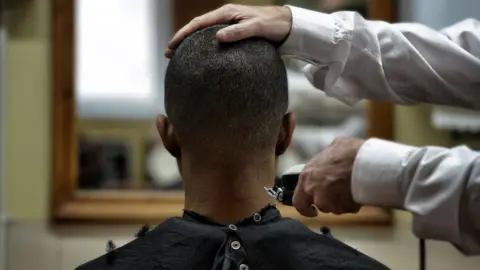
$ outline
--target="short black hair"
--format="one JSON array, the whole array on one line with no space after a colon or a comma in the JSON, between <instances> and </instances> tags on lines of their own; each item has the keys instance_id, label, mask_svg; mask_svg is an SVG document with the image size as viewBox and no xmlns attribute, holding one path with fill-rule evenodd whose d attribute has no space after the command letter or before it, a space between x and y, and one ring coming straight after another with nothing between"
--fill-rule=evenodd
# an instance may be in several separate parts
<instances>
[{"instance_id":1,"label":"short black hair","mask_svg":"<svg viewBox=\"0 0 480 270\"><path fill-rule=\"evenodd\" d=\"M262 38L251 38L232 43L221 43L215 37L218 30L228 25L215 25L197 31L185 38L176 50L168 65L165 78L165 106L167 115L173 126L182 147L199 148L205 146L208 151L218 150L228 152L236 149L237 153L243 150L250 151L260 151L275 145L283 118L288 108L288 84L285 66L274 45Z\"/></svg>"}]
</instances>

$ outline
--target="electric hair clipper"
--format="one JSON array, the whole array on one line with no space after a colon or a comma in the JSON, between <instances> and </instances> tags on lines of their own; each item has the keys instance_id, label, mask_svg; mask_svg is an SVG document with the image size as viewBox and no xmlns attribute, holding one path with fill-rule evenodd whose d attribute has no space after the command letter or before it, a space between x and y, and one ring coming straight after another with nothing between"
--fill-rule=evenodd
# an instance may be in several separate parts
<instances>
[{"instance_id":1,"label":"electric hair clipper","mask_svg":"<svg viewBox=\"0 0 480 270\"><path fill-rule=\"evenodd\" d=\"M266 187L265 188L266 193L272 198L281 203L285 205L292 206L293 204L293 196L296 186L298 182L300 173L301 173L305 166L305 164L301 164L293 166L289 169L279 177L276 177L275 181L274 186L270 188Z\"/></svg>"}]
</instances>

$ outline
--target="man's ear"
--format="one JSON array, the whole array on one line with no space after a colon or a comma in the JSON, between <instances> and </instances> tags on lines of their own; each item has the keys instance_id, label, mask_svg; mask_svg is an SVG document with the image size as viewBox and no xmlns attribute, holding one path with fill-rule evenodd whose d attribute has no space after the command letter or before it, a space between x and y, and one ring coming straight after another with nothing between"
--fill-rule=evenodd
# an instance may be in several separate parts
<instances>
[{"instance_id":1,"label":"man's ear","mask_svg":"<svg viewBox=\"0 0 480 270\"><path fill-rule=\"evenodd\" d=\"M175 133L173 127L166 116L162 115L158 115L156 119L156 122L157 130L162 140L164 146L170 154L176 158L179 158L181 153L179 144Z\"/></svg>"},{"instance_id":2,"label":"man's ear","mask_svg":"<svg viewBox=\"0 0 480 270\"><path fill-rule=\"evenodd\" d=\"M278 139L276 146L276 156L279 156L283 154L287 149L290 145L292 138L293 133L295 126L295 121L294 114L292 113L287 113L284 117L282 121L282 125L280 131Z\"/></svg>"}]
</instances>

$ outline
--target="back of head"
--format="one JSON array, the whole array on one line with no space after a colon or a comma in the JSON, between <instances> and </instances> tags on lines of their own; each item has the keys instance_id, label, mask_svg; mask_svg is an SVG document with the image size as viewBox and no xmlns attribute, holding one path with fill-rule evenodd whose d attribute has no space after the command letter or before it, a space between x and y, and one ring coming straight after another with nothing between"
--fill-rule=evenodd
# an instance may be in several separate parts
<instances>
[{"instance_id":1,"label":"back of head","mask_svg":"<svg viewBox=\"0 0 480 270\"><path fill-rule=\"evenodd\" d=\"M165 105L167 114L182 148L191 151L198 151L210 153L239 154L243 151L255 153L274 147L282 121L288 107L288 87L286 69L274 46L266 40L255 38L248 39L233 43L219 43L215 36L217 31L228 25L218 25L197 31L185 39L177 49L168 66L165 79Z\"/></svg>"}]
</instances>

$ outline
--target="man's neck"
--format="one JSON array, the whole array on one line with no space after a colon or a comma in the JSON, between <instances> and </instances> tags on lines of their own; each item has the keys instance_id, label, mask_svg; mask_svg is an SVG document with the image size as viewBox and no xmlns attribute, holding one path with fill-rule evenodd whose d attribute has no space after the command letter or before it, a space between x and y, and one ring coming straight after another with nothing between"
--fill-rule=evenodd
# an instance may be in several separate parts
<instances>
[{"instance_id":1,"label":"man's neck","mask_svg":"<svg viewBox=\"0 0 480 270\"><path fill-rule=\"evenodd\" d=\"M272 186L275 178L275 160L246 165L236 164L233 166L220 166L216 168L205 166L196 166L191 163L186 162L182 162L182 176L185 182L185 209L190 210L224 224L235 223L254 214L270 203L275 203L266 194L264 190L264 186Z\"/></svg>"}]
</instances>

